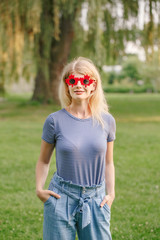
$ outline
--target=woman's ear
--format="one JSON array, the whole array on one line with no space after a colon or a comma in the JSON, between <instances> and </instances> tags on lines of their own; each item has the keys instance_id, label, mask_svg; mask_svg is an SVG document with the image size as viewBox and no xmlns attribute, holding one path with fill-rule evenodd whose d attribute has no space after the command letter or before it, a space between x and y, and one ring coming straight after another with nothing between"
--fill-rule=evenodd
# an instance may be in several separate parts
<instances>
[{"instance_id":1,"label":"woman's ear","mask_svg":"<svg viewBox=\"0 0 160 240\"><path fill-rule=\"evenodd\" d=\"M97 86L97 82L95 81L94 80L93 87L94 87L93 91L95 91Z\"/></svg>"},{"instance_id":2,"label":"woman's ear","mask_svg":"<svg viewBox=\"0 0 160 240\"><path fill-rule=\"evenodd\" d=\"M94 82L93 86L93 90L92 88L91 92L93 95L96 89L97 85L97 84L98 83Z\"/></svg>"},{"instance_id":3,"label":"woman's ear","mask_svg":"<svg viewBox=\"0 0 160 240\"><path fill-rule=\"evenodd\" d=\"M66 92L69 94L70 94L68 85L66 85L65 88L66 88Z\"/></svg>"}]
</instances>

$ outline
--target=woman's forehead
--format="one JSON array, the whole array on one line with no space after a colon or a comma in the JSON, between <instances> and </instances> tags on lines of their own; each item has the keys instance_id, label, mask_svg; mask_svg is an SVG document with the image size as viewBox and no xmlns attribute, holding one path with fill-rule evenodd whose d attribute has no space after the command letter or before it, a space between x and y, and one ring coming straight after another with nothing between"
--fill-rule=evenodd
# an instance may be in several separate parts
<instances>
[{"instance_id":1,"label":"woman's forehead","mask_svg":"<svg viewBox=\"0 0 160 240\"><path fill-rule=\"evenodd\" d=\"M83 74L77 73L73 73L74 76L78 78L83 77L85 75Z\"/></svg>"},{"instance_id":2,"label":"woman's forehead","mask_svg":"<svg viewBox=\"0 0 160 240\"><path fill-rule=\"evenodd\" d=\"M77 72L73 72L68 75L73 75L78 78L84 77L85 75L89 75L91 78L91 74L87 73L81 73Z\"/></svg>"}]
</instances>

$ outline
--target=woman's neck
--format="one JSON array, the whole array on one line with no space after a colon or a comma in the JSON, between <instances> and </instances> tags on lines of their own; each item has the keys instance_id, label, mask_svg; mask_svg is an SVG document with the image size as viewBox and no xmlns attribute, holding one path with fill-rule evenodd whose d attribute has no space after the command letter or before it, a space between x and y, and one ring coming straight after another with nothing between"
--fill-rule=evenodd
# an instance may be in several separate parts
<instances>
[{"instance_id":1,"label":"woman's neck","mask_svg":"<svg viewBox=\"0 0 160 240\"><path fill-rule=\"evenodd\" d=\"M66 109L66 110L76 117L79 118L87 118L91 116L91 112L88 106L87 105L81 106L83 105L74 105L73 104L69 105Z\"/></svg>"}]
</instances>

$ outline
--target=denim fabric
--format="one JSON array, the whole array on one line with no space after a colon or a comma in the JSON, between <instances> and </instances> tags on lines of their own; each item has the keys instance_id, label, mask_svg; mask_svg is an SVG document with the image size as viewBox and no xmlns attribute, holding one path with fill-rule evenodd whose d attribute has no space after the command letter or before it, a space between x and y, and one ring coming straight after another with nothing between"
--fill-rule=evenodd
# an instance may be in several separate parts
<instances>
[{"instance_id":1,"label":"denim fabric","mask_svg":"<svg viewBox=\"0 0 160 240\"><path fill-rule=\"evenodd\" d=\"M85 187L81 185L74 184L70 181L66 181L55 172L51 181L48 189L53 191L61 196L60 200L54 197L55 196L50 196L48 200L44 204L44 211L43 234L43 240L75 240L76 232L79 240L111 240L110 225L110 218L111 212L109 207L106 203L101 209L100 205L105 195L105 181L97 185Z\"/></svg>"}]
</instances>

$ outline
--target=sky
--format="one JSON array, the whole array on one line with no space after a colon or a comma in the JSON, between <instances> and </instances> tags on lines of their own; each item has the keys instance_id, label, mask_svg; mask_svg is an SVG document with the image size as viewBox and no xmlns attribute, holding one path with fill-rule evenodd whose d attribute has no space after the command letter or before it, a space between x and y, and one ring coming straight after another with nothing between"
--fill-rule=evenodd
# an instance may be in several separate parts
<instances>
[{"instance_id":1,"label":"sky","mask_svg":"<svg viewBox=\"0 0 160 240\"><path fill-rule=\"evenodd\" d=\"M137 25L140 29L143 29L144 23L147 23L149 20L149 6L145 4L144 0L139 0L139 11ZM128 53L137 54L138 58L142 61L145 61L145 52L143 48L142 49L141 44L139 40L134 41L136 42L128 42L126 45L126 47L125 52ZM117 23L117 29L123 25L123 19L122 21L123 11L122 5L121 3L117 3L116 8L112 9L112 14L116 16L119 16L119 19ZM89 30L88 29L87 19L88 5L87 3L84 3L82 9L80 21L85 31ZM134 18L130 18L126 23L128 28L131 28L132 24L135 24L135 20ZM153 9L154 22L157 23L158 21L158 15L156 11L154 10ZM158 3L159 10L160 8L160 4L158 1L157 5ZM108 3L107 6L110 10L110 7Z\"/></svg>"}]
</instances>

